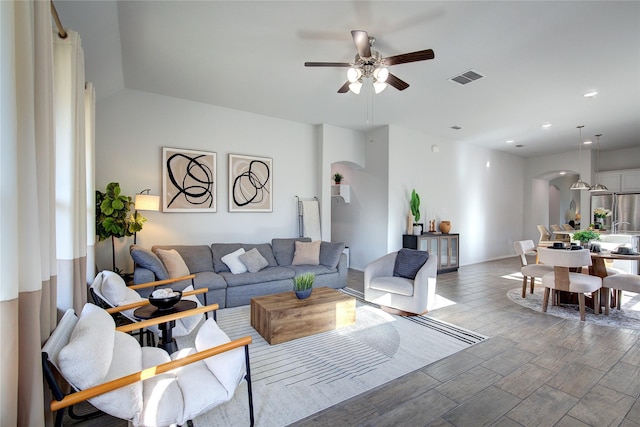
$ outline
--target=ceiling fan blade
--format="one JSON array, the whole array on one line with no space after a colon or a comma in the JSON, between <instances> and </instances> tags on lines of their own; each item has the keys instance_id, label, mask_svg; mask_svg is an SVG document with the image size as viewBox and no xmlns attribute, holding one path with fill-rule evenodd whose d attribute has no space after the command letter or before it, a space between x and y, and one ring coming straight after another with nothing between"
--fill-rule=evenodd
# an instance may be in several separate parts
<instances>
[{"instance_id":1,"label":"ceiling fan blade","mask_svg":"<svg viewBox=\"0 0 640 427\"><path fill-rule=\"evenodd\" d=\"M385 65L393 65L414 62L433 59L435 56L433 49L428 49L389 57L384 59Z\"/></svg>"},{"instance_id":2,"label":"ceiling fan blade","mask_svg":"<svg viewBox=\"0 0 640 427\"><path fill-rule=\"evenodd\" d=\"M362 30L352 30L351 33L356 47L359 55L362 58L367 58L371 57L371 53L370 46L369 37L367 32Z\"/></svg>"},{"instance_id":3,"label":"ceiling fan blade","mask_svg":"<svg viewBox=\"0 0 640 427\"><path fill-rule=\"evenodd\" d=\"M307 67L351 67L352 65L351 63L333 62L306 62L303 64Z\"/></svg>"},{"instance_id":4,"label":"ceiling fan blade","mask_svg":"<svg viewBox=\"0 0 640 427\"><path fill-rule=\"evenodd\" d=\"M401 91L409 87L409 84L390 73L389 74L386 80L386 83Z\"/></svg>"},{"instance_id":5,"label":"ceiling fan blade","mask_svg":"<svg viewBox=\"0 0 640 427\"><path fill-rule=\"evenodd\" d=\"M337 92L338 93L347 93L349 91L349 87L350 83L348 80Z\"/></svg>"}]
</instances>

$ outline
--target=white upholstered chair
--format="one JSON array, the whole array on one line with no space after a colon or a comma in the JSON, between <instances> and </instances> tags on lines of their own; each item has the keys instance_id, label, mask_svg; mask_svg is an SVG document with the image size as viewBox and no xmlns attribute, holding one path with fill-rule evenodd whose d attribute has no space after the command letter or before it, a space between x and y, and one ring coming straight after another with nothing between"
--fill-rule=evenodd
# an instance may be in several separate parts
<instances>
[{"instance_id":1,"label":"white upholstered chair","mask_svg":"<svg viewBox=\"0 0 640 427\"><path fill-rule=\"evenodd\" d=\"M131 286L127 286L121 276L111 271L105 270L97 274L89 288L94 303L114 315L121 315L130 322L140 322L133 314L136 308L149 304L149 300L140 296L136 289L151 287L162 287L169 284L195 277L194 275ZM192 316L185 317L176 321L172 331L172 336L184 336L192 332L202 320L203 314L197 314ZM206 305L206 287L195 290L191 284L183 290L183 300L193 300L198 308L202 305L195 295L204 293ZM146 329L156 335L162 335L156 324ZM142 345L142 335L141 333L140 337Z\"/></svg>"},{"instance_id":2,"label":"white upholstered chair","mask_svg":"<svg viewBox=\"0 0 640 427\"><path fill-rule=\"evenodd\" d=\"M608 289L617 290L616 307L619 311L621 308L621 301L622 291L626 291L636 293L640 293L640 275L633 274L619 273L621 274L609 275L603 278L603 287Z\"/></svg>"},{"instance_id":3,"label":"white upholstered chair","mask_svg":"<svg viewBox=\"0 0 640 427\"><path fill-rule=\"evenodd\" d=\"M243 379L247 380L251 426L254 422L251 388L248 345L252 342L250 336L231 341L212 319L205 321L198 331L195 340L195 348L184 348L171 354L157 347L143 347L132 337L116 328L112 317L101 308L88 303L78 318L72 310L67 311L45 344L42 349L43 371L54 396L49 408L56 413L56 425L61 426L65 407L87 400L96 408L115 417L127 420L134 426L156 426L181 425L233 397L237 386ZM75 391L65 396L58 383L55 368ZM215 305L193 309L205 312ZM178 316L181 312L163 317ZM162 317L152 320L163 321Z\"/></svg>"},{"instance_id":4,"label":"white upholstered chair","mask_svg":"<svg viewBox=\"0 0 640 427\"><path fill-rule=\"evenodd\" d=\"M437 257L431 254L424 264L418 269L414 279L394 275L394 270L399 252L392 252L370 263L365 267L364 276L364 296L365 300L382 306L391 308L407 314L423 314L434 306L435 302L437 267ZM400 251L411 251L406 248Z\"/></svg>"},{"instance_id":5,"label":"white upholstered chair","mask_svg":"<svg viewBox=\"0 0 640 427\"><path fill-rule=\"evenodd\" d=\"M549 296L551 291L563 291L577 294L581 320L585 321L585 293L591 293L594 300L594 313L598 315L600 306L600 290L602 287L602 279L597 276L570 271L571 268L581 269L592 264L590 253L588 249L574 250L558 250L547 248L538 248L539 258L540 262L546 265L553 266L554 271L546 274L542 277L542 283L545 288L542 309L543 313L547 311ZM608 291L607 294L605 307L609 305Z\"/></svg>"},{"instance_id":6,"label":"white upholstered chair","mask_svg":"<svg viewBox=\"0 0 640 427\"><path fill-rule=\"evenodd\" d=\"M514 242L514 248L521 261L521 274L523 275L522 290L522 298L525 298L526 294L527 281L530 280L530 293L533 294L534 290L534 283L536 278L540 279L546 274L553 271L553 267L548 265L538 264L529 264L527 257L528 256L537 258L537 253L535 245L532 240L525 240L523 241L518 241Z\"/></svg>"}]
</instances>

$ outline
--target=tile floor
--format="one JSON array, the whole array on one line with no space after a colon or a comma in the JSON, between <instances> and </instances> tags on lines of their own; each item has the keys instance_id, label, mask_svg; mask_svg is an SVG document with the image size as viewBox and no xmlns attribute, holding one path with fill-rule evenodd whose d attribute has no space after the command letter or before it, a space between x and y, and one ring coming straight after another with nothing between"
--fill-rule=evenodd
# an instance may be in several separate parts
<instances>
[{"instance_id":1,"label":"tile floor","mask_svg":"<svg viewBox=\"0 0 640 427\"><path fill-rule=\"evenodd\" d=\"M455 303L432 311L428 315L479 332L491 338L486 341L300 421L295 426L527 426L640 426L640 331L592 325L578 320L565 320L517 306L506 297L507 291L522 285L514 273L519 272L519 262L516 257L462 267L459 271L438 275L437 294ZM361 273L352 271L350 287L362 282Z\"/></svg>"},{"instance_id":2,"label":"tile floor","mask_svg":"<svg viewBox=\"0 0 640 427\"><path fill-rule=\"evenodd\" d=\"M476 331L490 337L484 342L297 422L296 426L604 426L640 426L640 330L624 330L558 318L521 307L507 299L507 290L520 287L519 262L516 257L462 267L459 271L438 275L437 294L451 301L448 306L431 311L430 316ZM122 426L127 424L102 417L92 421L81 423L68 422L64 425L101 426ZM363 273L350 269L349 286L362 290Z\"/></svg>"}]
</instances>

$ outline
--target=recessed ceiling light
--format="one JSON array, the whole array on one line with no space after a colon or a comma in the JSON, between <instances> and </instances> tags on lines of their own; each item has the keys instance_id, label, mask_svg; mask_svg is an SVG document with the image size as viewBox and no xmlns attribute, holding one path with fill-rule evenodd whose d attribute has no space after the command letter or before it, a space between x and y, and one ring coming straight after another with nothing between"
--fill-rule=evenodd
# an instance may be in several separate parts
<instances>
[{"instance_id":1,"label":"recessed ceiling light","mask_svg":"<svg viewBox=\"0 0 640 427\"><path fill-rule=\"evenodd\" d=\"M525 146L521 144L518 144L514 146L517 148L522 148Z\"/></svg>"},{"instance_id":2,"label":"recessed ceiling light","mask_svg":"<svg viewBox=\"0 0 640 427\"><path fill-rule=\"evenodd\" d=\"M461 130L462 128L461 126L456 125L449 127L454 130Z\"/></svg>"},{"instance_id":3,"label":"recessed ceiling light","mask_svg":"<svg viewBox=\"0 0 640 427\"><path fill-rule=\"evenodd\" d=\"M551 127L552 126L551 123L546 123L541 126L546 129Z\"/></svg>"},{"instance_id":4,"label":"recessed ceiling light","mask_svg":"<svg viewBox=\"0 0 640 427\"><path fill-rule=\"evenodd\" d=\"M560 170L559 175L565 175L566 173L566 171L561 171Z\"/></svg>"},{"instance_id":5,"label":"recessed ceiling light","mask_svg":"<svg viewBox=\"0 0 640 427\"><path fill-rule=\"evenodd\" d=\"M512 139L508 140L507 139L506 143L510 144L514 142L514 140Z\"/></svg>"},{"instance_id":6,"label":"recessed ceiling light","mask_svg":"<svg viewBox=\"0 0 640 427\"><path fill-rule=\"evenodd\" d=\"M596 91L591 91L586 93L585 92L584 97L588 98L596 96L599 93Z\"/></svg>"},{"instance_id":7,"label":"recessed ceiling light","mask_svg":"<svg viewBox=\"0 0 640 427\"><path fill-rule=\"evenodd\" d=\"M592 141L590 140L586 140L582 143L585 145L593 144L592 143Z\"/></svg>"}]
</instances>

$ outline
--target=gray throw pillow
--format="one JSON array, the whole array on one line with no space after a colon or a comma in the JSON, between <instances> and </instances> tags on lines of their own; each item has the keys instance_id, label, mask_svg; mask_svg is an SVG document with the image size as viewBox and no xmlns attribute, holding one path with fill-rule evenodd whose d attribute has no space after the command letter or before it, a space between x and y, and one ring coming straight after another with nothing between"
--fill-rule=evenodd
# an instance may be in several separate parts
<instances>
[{"instance_id":1,"label":"gray throw pillow","mask_svg":"<svg viewBox=\"0 0 640 427\"><path fill-rule=\"evenodd\" d=\"M395 262L393 274L394 277L401 277L413 280L417 273L427 260L429 255L428 252L419 250L407 249L401 249L398 253Z\"/></svg>"},{"instance_id":2,"label":"gray throw pillow","mask_svg":"<svg viewBox=\"0 0 640 427\"><path fill-rule=\"evenodd\" d=\"M155 274L157 280L165 280L169 278L169 275L162 262L156 254L149 250L136 245L131 245L130 249L130 253L135 264L143 268L145 268L151 271Z\"/></svg>"},{"instance_id":3,"label":"gray throw pillow","mask_svg":"<svg viewBox=\"0 0 640 427\"><path fill-rule=\"evenodd\" d=\"M248 271L253 273L257 272L261 270L269 265L268 261L267 261L255 247L239 256L239 260L245 265Z\"/></svg>"},{"instance_id":4,"label":"gray throw pillow","mask_svg":"<svg viewBox=\"0 0 640 427\"><path fill-rule=\"evenodd\" d=\"M319 262L323 265L328 267L334 269L339 265L340 257L344 250L345 246L343 242L330 242L322 241L320 248Z\"/></svg>"}]
</instances>

